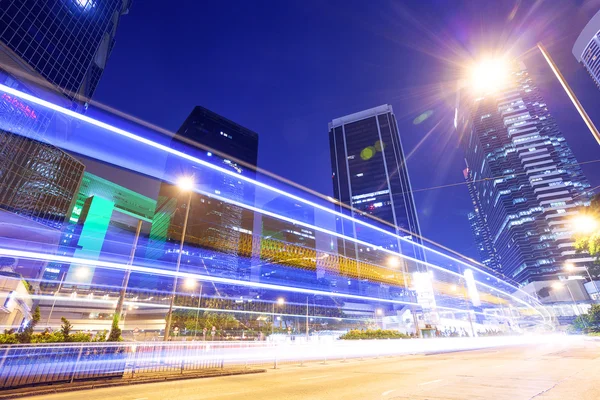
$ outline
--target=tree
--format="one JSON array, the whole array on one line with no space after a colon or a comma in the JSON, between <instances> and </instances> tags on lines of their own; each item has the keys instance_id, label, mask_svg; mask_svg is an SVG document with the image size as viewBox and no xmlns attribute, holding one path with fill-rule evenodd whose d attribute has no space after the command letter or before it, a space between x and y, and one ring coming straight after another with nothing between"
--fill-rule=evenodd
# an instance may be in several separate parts
<instances>
[{"instance_id":1,"label":"tree","mask_svg":"<svg viewBox=\"0 0 600 400\"><path fill-rule=\"evenodd\" d=\"M60 331L63 337L63 342L67 342L71 341L70 333L72 329L72 325L69 320L68 321L65 317L61 317L61 322L62 322Z\"/></svg>"},{"instance_id":2,"label":"tree","mask_svg":"<svg viewBox=\"0 0 600 400\"><path fill-rule=\"evenodd\" d=\"M595 265L588 268L591 276L595 279L600 278L600 231L596 231L589 234L576 236L576 243L575 247L578 252L588 252L591 256L596 258ZM596 220L600 220L600 193L592 199L591 205L586 213L586 215Z\"/></svg>"},{"instance_id":3,"label":"tree","mask_svg":"<svg viewBox=\"0 0 600 400\"><path fill-rule=\"evenodd\" d=\"M39 322L41 317L40 312L39 305L34 310L33 315L32 313L32 318L27 325L18 335L18 339L19 343L30 343L32 335L36 326Z\"/></svg>"},{"instance_id":4,"label":"tree","mask_svg":"<svg viewBox=\"0 0 600 400\"><path fill-rule=\"evenodd\" d=\"M593 333L600 332L600 304L593 304L587 313L578 316L573 322L571 326L574 331L578 332L589 333Z\"/></svg>"},{"instance_id":5,"label":"tree","mask_svg":"<svg viewBox=\"0 0 600 400\"><path fill-rule=\"evenodd\" d=\"M122 330L118 327L119 321L119 317L117 313L116 312L113 318L111 329L109 336L107 340L109 342L117 342L122 340L121 333L122 335Z\"/></svg>"}]
</instances>

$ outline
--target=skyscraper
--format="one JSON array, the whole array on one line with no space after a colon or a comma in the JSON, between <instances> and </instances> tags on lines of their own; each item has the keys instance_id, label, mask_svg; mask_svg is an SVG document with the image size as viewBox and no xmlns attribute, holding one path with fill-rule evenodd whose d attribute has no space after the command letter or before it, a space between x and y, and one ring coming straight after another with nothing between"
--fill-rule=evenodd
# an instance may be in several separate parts
<instances>
[{"instance_id":1,"label":"skyscraper","mask_svg":"<svg viewBox=\"0 0 600 400\"><path fill-rule=\"evenodd\" d=\"M334 197L341 203L350 207L350 211L339 209L355 218L376 217L392 225L391 231L419 243L420 230L407 167L395 116L391 105L383 105L335 119L329 125L329 131ZM365 258L367 254L372 258L371 249L364 249L351 243L340 241L338 245L341 253L349 257ZM357 237L357 226L339 222L338 231L346 236ZM376 244L401 251L402 244L397 241ZM422 257L417 248L416 255L413 247L411 256Z\"/></svg>"},{"instance_id":2,"label":"skyscraper","mask_svg":"<svg viewBox=\"0 0 600 400\"><path fill-rule=\"evenodd\" d=\"M460 135L468 168L466 177L476 213L477 223L482 228L482 239L487 252L495 253L503 274L522 283L565 275L564 262L584 262L584 257L575 253L569 219L578 213L579 207L589 205L590 198L589 185L574 156L523 63L511 63L505 67L508 71L504 79L497 77L503 84L494 88L483 88L479 91L465 86L458 91L455 125Z\"/></svg>"},{"instance_id":3,"label":"skyscraper","mask_svg":"<svg viewBox=\"0 0 600 400\"><path fill-rule=\"evenodd\" d=\"M219 199L220 197L236 201L252 201L254 194L254 187L232 175L223 173L205 174L195 174L194 168L175 156L168 156L166 170L182 176L193 176L198 188L214 196L193 193L186 235L186 244L197 249L208 248L219 251L219 257L211 260L216 272L227 277L248 278L250 271L250 263L238 257L238 250L243 236L252 235L254 216L253 212ZM207 109L197 105L177 132L180 137L173 140L171 147L183 152L198 151L194 155L222 168L249 177L254 177L258 151L258 134ZM161 184L151 237L150 253L153 258L162 257L168 250L169 244L177 241L182 231L187 196L181 194L177 187L166 182ZM191 250L189 266L195 267L199 261L204 267L205 263L196 257L202 257L206 252ZM200 150L184 141L193 141Z\"/></svg>"},{"instance_id":4,"label":"skyscraper","mask_svg":"<svg viewBox=\"0 0 600 400\"><path fill-rule=\"evenodd\" d=\"M67 108L82 108L83 101L76 100L77 94L89 98L94 92L114 43L114 35L121 16L128 11L130 0L55 0L47 1L25 0L6 0L0 8L0 84L28 93ZM28 103L6 93L0 93L0 211L0 224L5 225L2 234L4 240L22 240L23 235L29 243L38 240L46 245L56 246L62 225L72 209L85 166L72 156L53 146L51 138L68 135L70 123L66 119L44 108ZM41 272L41 267L37 265L29 269ZM15 224L18 229L7 229Z\"/></svg>"},{"instance_id":5,"label":"skyscraper","mask_svg":"<svg viewBox=\"0 0 600 400\"><path fill-rule=\"evenodd\" d=\"M52 0L48 1L26 0L6 0L0 12L0 68L5 69L10 68L9 72L19 69L31 79L40 76L70 98L79 95L89 98L93 95L113 47L116 30L120 21L120 17L128 12L131 0Z\"/></svg>"},{"instance_id":6,"label":"skyscraper","mask_svg":"<svg viewBox=\"0 0 600 400\"><path fill-rule=\"evenodd\" d=\"M579 63L580 62L590 75L598 87L600 87L600 11L592 17L592 18L584 28L578 37L572 49L573 54Z\"/></svg>"},{"instance_id":7,"label":"skyscraper","mask_svg":"<svg viewBox=\"0 0 600 400\"><path fill-rule=\"evenodd\" d=\"M468 168L464 168L463 173L467 185L474 209L473 212L468 213L468 219L473 235L474 240L479 254L480 261L486 266L500 273L500 266L497 261L496 252L492 244L488 225L482 211L481 201L478 197L472 182L473 178L472 171Z\"/></svg>"}]
</instances>

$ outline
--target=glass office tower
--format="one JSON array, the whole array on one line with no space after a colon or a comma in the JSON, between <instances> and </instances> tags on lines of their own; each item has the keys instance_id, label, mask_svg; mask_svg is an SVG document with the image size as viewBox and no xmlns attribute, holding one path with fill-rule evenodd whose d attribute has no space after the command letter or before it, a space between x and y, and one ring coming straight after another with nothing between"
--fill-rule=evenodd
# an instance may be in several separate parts
<instances>
[{"instance_id":1,"label":"glass office tower","mask_svg":"<svg viewBox=\"0 0 600 400\"><path fill-rule=\"evenodd\" d=\"M196 106L177 132L178 138L173 139L171 147L197 157L234 173L232 175L221 173L210 175L196 173L194 167L174 156L169 156L166 163L166 170L175 175L193 177L197 189L215 196L210 196L196 193L192 196L185 242L187 250L182 263L193 269L200 268L222 276L248 280L250 272L250 261L237 256L243 244L252 241L254 212L221 200L218 197L241 201L255 198L253 186L237 178L236 174L254 178L258 152L258 134L205 108ZM175 260L184 222L188 195L172 184L163 182L160 189L148 253L149 258Z\"/></svg>"},{"instance_id":2,"label":"glass office tower","mask_svg":"<svg viewBox=\"0 0 600 400\"><path fill-rule=\"evenodd\" d=\"M473 184L473 173L468 167L463 170L464 179L465 178L474 210L473 212L468 213L468 218L481 263L497 272L501 272L501 267L497 259L496 251L492 245L491 234L489 230L489 226L483 213L481 203Z\"/></svg>"},{"instance_id":3,"label":"glass office tower","mask_svg":"<svg viewBox=\"0 0 600 400\"><path fill-rule=\"evenodd\" d=\"M0 12L0 62L9 67L21 66L22 72L41 76L70 98L79 95L89 98L93 95L115 42L115 34L122 15L128 12L131 0L51 0L47 1L29 0L4 0Z\"/></svg>"},{"instance_id":4,"label":"glass office tower","mask_svg":"<svg viewBox=\"0 0 600 400\"><path fill-rule=\"evenodd\" d=\"M130 0L3 0L0 6L0 84L39 97L63 107L74 109L85 109L85 101L93 95L114 43L114 37L120 18L129 8ZM16 243L20 246L35 242L49 251L56 248L62 225L70 213L84 170L83 164L73 157L52 145L52 137L68 137L71 122L51 112L5 93L0 93L0 222L3 241ZM21 259L16 265L24 268L22 274L37 277L44 265ZM79 94L84 98L75 99Z\"/></svg>"},{"instance_id":5,"label":"glass office tower","mask_svg":"<svg viewBox=\"0 0 600 400\"><path fill-rule=\"evenodd\" d=\"M334 193L335 199L349 208L338 207L339 211L343 212L355 218L364 218L373 222L369 217L375 217L390 225L387 229L411 241L420 243L420 230L407 167L395 116L390 104L377 107L339 118L334 119L329 125L329 133ZM377 258L384 255L353 243L341 240L338 244L340 253L349 257L363 259L375 262L383 262ZM409 252L409 256L422 259L423 255L419 247L405 245L407 241L395 241L388 238L387 242L378 244L404 253ZM360 237L356 224L343 224L338 219L338 232L350 237Z\"/></svg>"},{"instance_id":6,"label":"glass office tower","mask_svg":"<svg viewBox=\"0 0 600 400\"><path fill-rule=\"evenodd\" d=\"M572 49L572 53L579 63L581 63L596 84L600 89L600 10L592 18L584 28L578 37Z\"/></svg>"},{"instance_id":7,"label":"glass office tower","mask_svg":"<svg viewBox=\"0 0 600 400\"><path fill-rule=\"evenodd\" d=\"M585 255L576 254L569 219L578 214L580 207L590 204L589 184L542 97L523 63L511 63L505 86L491 91L475 93L468 88L459 91L455 124L460 135L469 172L466 177L475 208L489 231L486 247L494 250L503 274L523 284L538 280L550 279L565 275L564 266L568 261L577 264L588 262Z\"/></svg>"}]
</instances>

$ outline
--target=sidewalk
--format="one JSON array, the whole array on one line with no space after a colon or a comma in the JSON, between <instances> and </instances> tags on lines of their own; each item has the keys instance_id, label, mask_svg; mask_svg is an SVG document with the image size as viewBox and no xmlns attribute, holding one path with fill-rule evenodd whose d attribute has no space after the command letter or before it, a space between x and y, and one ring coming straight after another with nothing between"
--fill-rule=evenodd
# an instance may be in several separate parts
<instances>
[{"instance_id":1,"label":"sidewalk","mask_svg":"<svg viewBox=\"0 0 600 400\"><path fill-rule=\"evenodd\" d=\"M213 377L236 375L262 373L266 372L266 369L236 368L216 368L193 371L184 371L183 373L159 372L150 372L139 374L132 378L130 375L122 378L88 381L77 381L71 384L67 383L26 387L8 390L2 390L0 393L0 400L31 396L35 396L74 391L128 385L168 381L174 380L208 378Z\"/></svg>"}]
</instances>

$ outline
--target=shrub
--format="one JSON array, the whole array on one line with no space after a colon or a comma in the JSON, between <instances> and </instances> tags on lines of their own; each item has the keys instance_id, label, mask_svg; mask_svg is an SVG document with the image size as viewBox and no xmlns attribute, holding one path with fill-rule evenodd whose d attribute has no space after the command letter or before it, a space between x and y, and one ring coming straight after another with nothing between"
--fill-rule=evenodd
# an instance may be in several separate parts
<instances>
[{"instance_id":1,"label":"shrub","mask_svg":"<svg viewBox=\"0 0 600 400\"><path fill-rule=\"evenodd\" d=\"M380 339L407 339L412 337L398 331L392 330L380 330L382 329L372 330L368 329L366 330L351 330L346 333L339 338L345 340L357 340Z\"/></svg>"},{"instance_id":2,"label":"shrub","mask_svg":"<svg viewBox=\"0 0 600 400\"><path fill-rule=\"evenodd\" d=\"M32 318L27 325L17 336L19 343L30 343L33 332L41 317L40 314L40 309L38 305L32 314Z\"/></svg>"},{"instance_id":3,"label":"shrub","mask_svg":"<svg viewBox=\"0 0 600 400\"><path fill-rule=\"evenodd\" d=\"M0 344L15 344L19 343L17 335L13 330L5 330L4 333L0 334Z\"/></svg>"},{"instance_id":4,"label":"shrub","mask_svg":"<svg viewBox=\"0 0 600 400\"><path fill-rule=\"evenodd\" d=\"M61 317L61 321L62 323L60 331L63 337L63 341L65 342L69 342L70 340L70 332L72 329L72 324L65 317Z\"/></svg>"},{"instance_id":5,"label":"shrub","mask_svg":"<svg viewBox=\"0 0 600 400\"><path fill-rule=\"evenodd\" d=\"M117 313L116 312L113 318L110 334L106 341L111 342L115 342L122 341L121 332L122 334L122 332L118 325L119 321L119 317Z\"/></svg>"}]
</instances>

